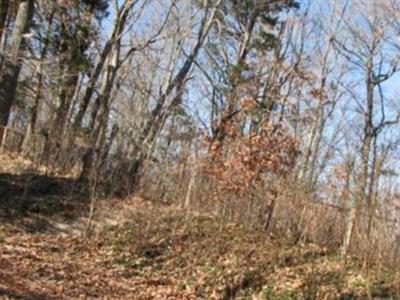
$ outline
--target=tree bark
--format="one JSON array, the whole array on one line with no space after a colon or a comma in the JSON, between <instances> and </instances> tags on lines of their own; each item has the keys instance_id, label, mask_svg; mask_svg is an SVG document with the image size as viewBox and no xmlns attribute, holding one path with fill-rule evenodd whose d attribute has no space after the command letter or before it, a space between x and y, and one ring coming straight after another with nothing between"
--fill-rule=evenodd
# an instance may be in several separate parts
<instances>
[{"instance_id":1,"label":"tree bark","mask_svg":"<svg viewBox=\"0 0 400 300\"><path fill-rule=\"evenodd\" d=\"M24 39L23 35L28 32L30 27L34 9L34 0L24 0L20 3L12 35L12 42L9 51L11 57L5 59L5 60L0 79L0 126L7 126L11 107L15 99L15 95L19 76L21 68L21 62L19 61L19 57L24 44Z\"/></svg>"},{"instance_id":2,"label":"tree bark","mask_svg":"<svg viewBox=\"0 0 400 300\"><path fill-rule=\"evenodd\" d=\"M3 34L5 30L6 26L6 22L9 9L9 0L0 0L0 40L2 40Z\"/></svg>"}]
</instances>

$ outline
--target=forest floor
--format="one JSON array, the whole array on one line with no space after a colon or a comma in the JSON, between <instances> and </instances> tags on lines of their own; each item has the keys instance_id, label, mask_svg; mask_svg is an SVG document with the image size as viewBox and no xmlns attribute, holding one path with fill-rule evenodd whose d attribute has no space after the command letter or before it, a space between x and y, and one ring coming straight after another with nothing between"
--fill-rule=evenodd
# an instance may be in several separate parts
<instances>
[{"instance_id":1,"label":"forest floor","mask_svg":"<svg viewBox=\"0 0 400 300\"><path fill-rule=\"evenodd\" d=\"M77 201L71 193L62 193L65 182L53 181L50 190L55 192L49 196L39 189L31 188L35 197L28 201L23 198L26 191L19 194L20 177L10 178L15 172L8 170L6 175L0 174L0 189L5 189L12 180L11 188L17 190L14 200L19 204L13 206L2 196L0 210L0 299L263 299L400 299L400 275L375 266L366 270L360 260L350 259L345 262L339 256L313 244L294 245L280 239L238 224L224 223L215 216L186 211L172 206L158 206L139 198L99 201L89 235L84 235L87 222L88 202L83 199Z\"/></svg>"}]
</instances>

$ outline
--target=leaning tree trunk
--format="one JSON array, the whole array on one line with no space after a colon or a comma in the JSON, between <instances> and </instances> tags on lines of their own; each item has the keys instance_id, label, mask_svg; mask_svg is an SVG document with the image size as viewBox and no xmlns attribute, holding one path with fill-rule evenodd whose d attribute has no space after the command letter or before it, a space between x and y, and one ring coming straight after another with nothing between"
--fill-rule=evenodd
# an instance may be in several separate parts
<instances>
[{"instance_id":1,"label":"leaning tree trunk","mask_svg":"<svg viewBox=\"0 0 400 300\"><path fill-rule=\"evenodd\" d=\"M90 101L94 93L96 84L100 76L104 66L112 51L116 48L120 48L120 44L124 29L126 24L128 20L129 15L136 2L134 1L125 1L125 2L114 22L111 36L105 44L100 54L99 59L94 69L93 75L89 78L85 92L80 102L73 126L73 135L78 128L82 127L82 122L90 103Z\"/></svg>"},{"instance_id":2,"label":"leaning tree trunk","mask_svg":"<svg viewBox=\"0 0 400 300\"><path fill-rule=\"evenodd\" d=\"M99 152L102 148L105 135L107 128L111 94L113 89L119 67L120 43L119 41L115 46L114 52L111 52L112 57L109 58L109 63L106 71L103 77L103 81L101 87L100 95L96 98L94 108L92 112L89 128L91 133L90 140L90 149L88 149L83 162L82 171L80 179L83 182L89 182L89 178L86 177L92 173L89 169L93 168L95 159L93 157L102 158ZM98 115L100 109L101 111L100 115ZM103 138L100 137L102 133Z\"/></svg>"},{"instance_id":3,"label":"leaning tree trunk","mask_svg":"<svg viewBox=\"0 0 400 300\"><path fill-rule=\"evenodd\" d=\"M208 34L215 19L216 13L221 1L219 0L212 9L209 18L207 15L203 18L196 42L191 52L187 57L182 66L174 77L168 84L165 90L158 99L156 105L152 111L148 120L141 131L138 143L139 150L134 161L131 164L129 172L131 178L128 190L128 193L133 192L140 183L140 174L146 159L151 151L145 151L145 145L153 145L156 139L171 111L175 107L179 105L189 73ZM175 91L176 95L168 106L166 104L167 98ZM246 51L242 50L245 52L241 55L245 55Z\"/></svg>"}]
</instances>

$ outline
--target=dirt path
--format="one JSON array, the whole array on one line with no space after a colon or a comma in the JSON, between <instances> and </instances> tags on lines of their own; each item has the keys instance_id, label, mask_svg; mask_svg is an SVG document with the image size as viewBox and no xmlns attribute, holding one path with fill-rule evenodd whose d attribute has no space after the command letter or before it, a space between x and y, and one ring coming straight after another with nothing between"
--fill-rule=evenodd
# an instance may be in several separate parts
<instances>
[{"instance_id":1,"label":"dirt path","mask_svg":"<svg viewBox=\"0 0 400 300\"><path fill-rule=\"evenodd\" d=\"M88 239L81 236L87 223L87 218L80 218L71 223L64 223L59 220L48 222L41 231L46 233L37 233L24 232L20 230L5 228L0 232L0 297L7 299L137 299L177 299L178 295L174 292L174 288L162 283L153 282L139 276L127 278L125 268L115 263L115 255L112 245L102 242L102 238L98 236ZM124 221L134 208L145 208L143 203L135 198L135 206L128 202L114 205L110 201L97 214L93 222L95 235L100 233L104 226L117 226ZM179 299L190 299L190 297L184 297L181 292ZM38 226L33 222L32 226ZM110 205L114 207L112 211Z\"/></svg>"},{"instance_id":2,"label":"dirt path","mask_svg":"<svg viewBox=\"0 0 400 300\"><path fill-rule=\"evenodd\" d=\"M81 298L86 299L90 298L115 299L121 298L126 299L152 299L152 296L147 296L142 293L149 289L149 282L140 278L124 278L124 268L120 268L113 263L113 255L111 249L100 244L86 242L80 238L68 237L57 237L39 234L10 237L2 241L0 253L0 295L11 298L32 299L76 299ZM158 299L167 299L171 293L168 288L163 292L152 285L153 292L158 295Z\"/></svg>"}]
</instances>

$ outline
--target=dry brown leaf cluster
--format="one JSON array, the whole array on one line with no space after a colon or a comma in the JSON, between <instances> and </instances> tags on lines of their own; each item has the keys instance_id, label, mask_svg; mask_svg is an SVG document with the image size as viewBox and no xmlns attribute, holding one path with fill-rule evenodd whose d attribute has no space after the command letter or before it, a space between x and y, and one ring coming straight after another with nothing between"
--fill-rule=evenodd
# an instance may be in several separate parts
<instances>
[{"instance_id":1,"label":"dry brown leaf cluster","mask_svg":"<svg viewBox=\"0 0 400 300\"><path fill-rule=\"evenodd\" d=\"M275 126L265 125L256 133L252 133L244 135L240 134L235 125L226 125L224 130L226 134L223 144L217 140L210 141L209 154L205 164L205 169L207 173L217 179L222 191L240 196L248 194L252 189L263 188L271 190L275 189L269 184L274 179L287 176L293 168L298 151L298 145L297 141L286 133L282 126L276 125Z\"/></svg>"}]
</instances>

